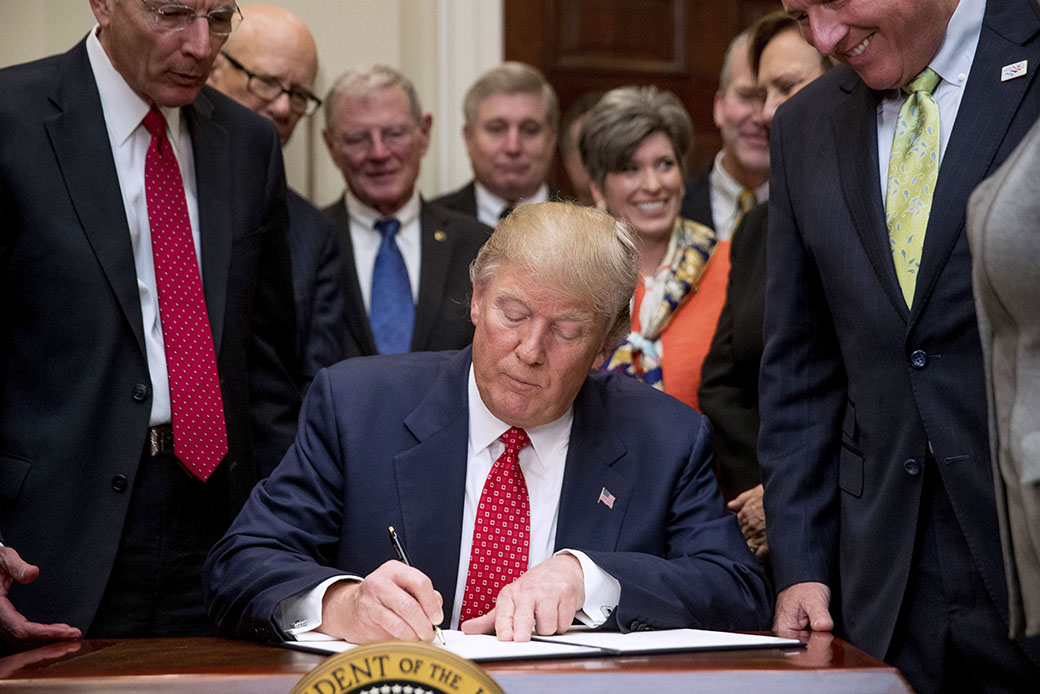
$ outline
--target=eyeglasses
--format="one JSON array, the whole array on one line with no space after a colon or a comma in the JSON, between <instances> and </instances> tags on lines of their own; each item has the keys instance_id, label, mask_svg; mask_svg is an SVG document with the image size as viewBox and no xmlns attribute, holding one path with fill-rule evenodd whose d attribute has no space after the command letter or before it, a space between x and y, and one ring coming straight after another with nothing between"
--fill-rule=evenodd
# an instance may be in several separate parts
<instances>
[{"instance_id":1,"label":"eyeglasses","mask_svg":"<svg viewBox=\"0 0 1040 694\"><path fill-rule=\"evenodd\" d=\"M410 124L399 124L381 128L378 131L381 142L389 149L402 149L409 144L417 126ZM345 133L339 137L340 144L347 153L356 155L365 154L374 146L372 131L358 131Z\"/></svg>"},{"instance_id":2,"label":"eyeglasses","mask_svg":"<svg viewBox=\"0 0 1040 694\"><path fill-rule=\"evenodd\" d=\"M255 73L246 68L226 52L221 50L221 55L237 70L247 75L247 90L255 96L267 102L271 102L279 98L284 93L289 95L290 110L299 115L311 115L322 103L321 99L302 87L285 88L278 78Z\"/></svg>"},{"instance_id":3,"label":"eyeglasses","mask_svg":"<svg viewBox=\"0 0 1040 694\"><path fill-rule=\"evenodd\" d=\"M181 31L192 25L196 19L203 18L207 20L210 34L215 37L224 37L232 33L243 17L236 4L219 8L204 14L197 14L193 8L177 3L156 4L147 0L141 0L142 4L151 12L153 26L161 32L172 32Z\"/></svg>"}]
</instances>

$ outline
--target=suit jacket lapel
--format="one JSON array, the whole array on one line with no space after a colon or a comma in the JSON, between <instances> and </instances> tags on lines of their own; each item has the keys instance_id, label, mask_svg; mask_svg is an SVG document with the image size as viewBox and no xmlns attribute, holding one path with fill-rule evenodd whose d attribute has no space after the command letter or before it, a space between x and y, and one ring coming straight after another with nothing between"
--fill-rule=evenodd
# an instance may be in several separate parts
<instances>
[{"instance_id":1,"label":"suit jacket lapel","mask_svg":"<svg viewBox=\"0 0 1040 694\"><path fill-rule=\"evenodd\" d=\"M215 352L219 357L230 269L233 224L232 215L233 176L228 155L227 134L223 126L212 120L212 106L205 94L200 93L194 104L182 109L192 140L196 177L203 286L214 343Z\"/></svg>"},{"instance_id":2,"label":"suit jacket lapel","mask_svg":"<svg viewBox=\"0 0 1040 694\"><path fill-rule=\"evenodd\" d=\"M344 196L324 210L338 227L342 261L342 283L346 296L346 324L362 354L369 355L378 353L370 327L357 274L350 232L349 216Z\"/></svg>"},{"instance_id":3,"label":"suit jacket lapel","mask_svg":"<svg viewBox=\"0 0 1040 694\"><path fill-rule=\"evenodd\" d=\"M608 420L598 388L587 378L575 401L574 414L561 493L555 549L570 548L581 550L612 551L616 548L622 522L628 509L633 482L625 465L619 464L626 457L626 449L622 441L602 425ZM598 501L604 488L615 497L612 508Z\"/></svg>"},{"instance_id":4,"label":"suit jacket lapel","mask_svg":"<svg viewBox=\"0 0 1040 694\"><path fill-rule=\"evenodd\" d=\"M1021 4L989 2L979 42L954 127L940 169L925 238L911 321L919 315L964 228L967 200L971 192L993 169L996 155L1027 91L1035 80L1036 68L1040 66L1040 40L1024 46L1037 32L1037 21L1023 22ZM1027 59L1030 70L1024 77L1000 82L1001 67Z\"/></svg>"},{"instance_id":5,"label":"suit jacket lapel","mask_svg":"<svg viewBox=\"0 0 1040 694\"><path fill-rule=\"evenodd\" d=\"M842 192L855 228L872 266L887 297L900 314L906 316L908 312L895 271L888 236L878 168L877 120L876 115L880 94L867 87L853 71L849 70L840 88L845 94L839 100L834 113L834 124Z\"/></svg>"},{"instance_id":6,"label":"suit jacket lapel","mask_svg":"<svg viewBox=\"0 0 1040 694\"><path fill-rule=\"evenodd\" d=\"M468 427L467 382L471 353L468 348L456 354L432 385L426 397L403 422L418 442L415 446L397 455L394 460L405 541L412 561L443 591L445 623L450 620L457 577L465 491L468 448Z\"/></svg>"},{"instance_id":7,"label":"suit jacket lapel","mask_svg":"<svg viewBox=\"0 0 1040 694\"><path fill-rule=\"evenodd\" d=\"M450 262L455 245L454 233L447 221L437 208L422 201L420 210L421 262L419 297L416 309L416 317L410 351L424 351L440 313L438 309L442 301L447 281Z\"/></svg>"},{"instance_id":8,"label":"suit jacket lapel","mask_svg":"<svg viewBox=\"0 0 1040 694\"><path fill-rule=\"evenodd\" d=\"M141 355L145 354L143 329L132 244L119 184L96 84L88 59L84 40L64 56L62 73L51 100L62 112L46 120L45 125L61 168L69 196L79 216L82 228L92 247L141 350Z\"/></svg>"}]
</instances>

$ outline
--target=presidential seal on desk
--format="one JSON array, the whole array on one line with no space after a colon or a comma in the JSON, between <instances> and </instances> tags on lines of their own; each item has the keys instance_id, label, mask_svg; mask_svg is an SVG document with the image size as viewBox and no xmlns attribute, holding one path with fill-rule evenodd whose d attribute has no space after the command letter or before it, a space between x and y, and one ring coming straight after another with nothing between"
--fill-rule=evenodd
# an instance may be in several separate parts
<instances>
[{"instance_id":1,"label":"presidential seal on desk","mask_svg":"<svg viewBox=\"0 0 1040 694\"><path fill-rule=\"evenodd\" d=\"M331 657L309 673L295 685L290 694L504 694L504 690L476 664L435 645L398 642L382 642L352 649Z\"/></svg>"}]
</instances>

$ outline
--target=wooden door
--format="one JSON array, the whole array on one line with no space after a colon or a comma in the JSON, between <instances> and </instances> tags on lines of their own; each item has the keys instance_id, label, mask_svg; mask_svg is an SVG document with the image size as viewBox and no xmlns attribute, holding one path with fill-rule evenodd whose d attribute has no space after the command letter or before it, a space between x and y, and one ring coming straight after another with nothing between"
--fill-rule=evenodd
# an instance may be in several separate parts
<instances>
[{"instance_id":1,"label":"wooden door","mask_svg":"<svg viewBox=\"0 0 1040 694\"><path fill-rule=\"evenodd\" d=\"M692 118L695 131L694 146L687 162L687 172L691 175L707 167L722 144L712 117L712 106L724 55L730 40L762 14L781 7L776 0L505 0L505 59L523 61L540 68L557 91L563 111L587 91L605 91L618 86L650 84L672 91L683 101ZM551 183L557 189L570 192L562 166L557 161Z\"/></svg>"}]
</instances>

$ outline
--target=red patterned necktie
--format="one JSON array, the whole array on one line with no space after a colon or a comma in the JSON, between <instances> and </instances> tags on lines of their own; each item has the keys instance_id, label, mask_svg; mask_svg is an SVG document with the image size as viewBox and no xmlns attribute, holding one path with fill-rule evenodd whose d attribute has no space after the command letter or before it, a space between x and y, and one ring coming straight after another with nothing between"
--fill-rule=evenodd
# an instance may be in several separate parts
<instances>
[{"instance_id":1,"label":"red patterned necktie","mask_svg":"<svg viewBox=\"0 0 1040 694\"><path fill-rule=\"evenodd\" d=\"M145 187L170 393L175 455L188 471L203 481L207 480L228 451L224 414L212 335L208 319L179 166L165 131L165 119L154 107L145 117L143 123L152 137L147 151L145 167Z\"/></svg>"},{"instance_id":2,"label":"red patterned necktie","mask_svg":"<svg viewBox=\"0 0 1040 694\"><path fill-rule=\"evenodd\" d=\"M530 513L527 487L518 459L519 451L531 441L523 429L512 427L500 437L506 448L495 462L484 484L476 514L471 555L460 617L460 623L487 613L494 607L499 591L522 575L527 570L530 538Z\"/></svg>"}]
</instances>

